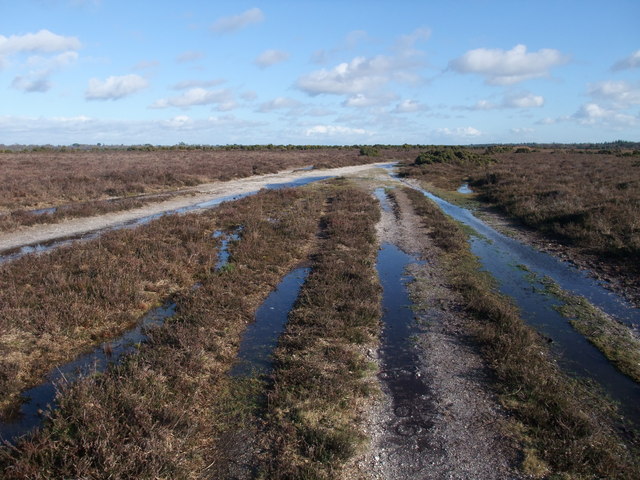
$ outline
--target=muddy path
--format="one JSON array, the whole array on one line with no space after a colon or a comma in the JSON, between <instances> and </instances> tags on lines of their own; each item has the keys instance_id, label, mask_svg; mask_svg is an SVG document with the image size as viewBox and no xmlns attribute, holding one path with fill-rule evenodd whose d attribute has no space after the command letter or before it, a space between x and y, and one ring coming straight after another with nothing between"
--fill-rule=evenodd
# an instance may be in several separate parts
<instances>
[{"instance_id":1,"label":"muddy path","mask_svg":"<svg viewBox=\"0 0 640 480\"><path fill-rule=\"evenodd\" d=\"M438 266L438 253L404 194L396 189L394 204L389 202L378 189L377 194L382 204L382 218L377 228L381 248L378 259L378 270L383 288L383 333L377 357L382 395L372 410L368 433L372 438L370 451L356 462L362 478L389 479L420 478L480 478L489 479L520 478L517 467L519 454L514 442L505 434L508 418L491 389L491 375L465 326L466 319L461 312L461 299L447 285Z\"/></svg>"},{"instance_id":2,"label":"muddy path","mask_svg":"<svg viewBox=\"0 0 640 480\"><path fill-rule=\"evenodd\" d=\"M274 174L261 175L235 180L205 184L184 190L184 195L175 197L163 202L149 204L139 208L85 218L76 218L54 224L36 225L0 234L0 252L14 251L23 247L50 243L57 240L78 237L88 233L126 225L141 219L150 219L168 212L178 212L196 208L206 208L226 200L231 200L254 193L263 188L280 188L328 177L353 174L388 164L380 163L327 169L301 170L291 170Z\"/></svg>"}]
</instances>

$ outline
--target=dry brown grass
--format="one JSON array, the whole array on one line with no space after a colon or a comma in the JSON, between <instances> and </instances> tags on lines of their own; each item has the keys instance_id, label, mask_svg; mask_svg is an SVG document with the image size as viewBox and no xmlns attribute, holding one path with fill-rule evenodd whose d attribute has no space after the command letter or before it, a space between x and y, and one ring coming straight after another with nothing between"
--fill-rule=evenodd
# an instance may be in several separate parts
<instances>
[{"instance_id":1,"label":"dry brown grass","mask_svg":"<svg viewBox=\"0 0 640 480\"><path fill-rule=\"evenodd\" d=\"M173 190L202 183L276 172L281 170L312 165L319 167L335 167L391 160L407 160L415 157L417 149L389 148L381 150L378 157L361 156L358 148L343 148L327 147L308 150L269 149L253 150L236 149L131 151L121 150L87 151L44 151L13 153L0 153L0 212L49 207L77 202L85 202L110 198Z\"/></svg>"},{"instance_id":2,"label":"dry brown grass","mask_svg":"<svg viewBox=\"0 0 640 480\"><path fill-rule=\"evenodd\" d=\"M0 412L15 404L18 392L37 383L41 377L56 365L69 361L84 350L105 339L115 337L133 325L144 312L163 301L171 294L186 288L209 275L216 265L216 242L210 236L216 227L215 217L210 214L183 216L168 216L134 230L123 230L106 233L98 239L61 248L39 256L30 255L0 266L0 373Z\"/></svg>"},{"instance_id":3,"label":"dry brown grass","mask_svg":"<svg viewBox=\"0 0 640 480\"><path fill-rule=\"evenodd\" d=\"M150 340L135 354L126 357L121 365L64 389L59 398L60 406L42 431L11 448L0 448L0 465L5 479L96 478L203 478L227 460L217 441L228 426L229 379L226 374L235 357L240 338L246 324L252 320L255 310L283 275L306 255L315 235L324 198L318 189L272 191L225 205L212 214L217 224L231 228L243 224L242 239L230 249L233 268L203 277L201 288L185 290L177 298L177 315L150 333Z\"/></svg>"},{"instance_id":4,"label":"dry brown grass","mask_svg":"<svg viewBox=\"0 0 640 480\"><path fill-rule=\"evenodd\" d=\"M635 276L640 275L640 161L637 156L623 156L610 153L581 153L576 149L531 151L527 153L494 153L490 155L498 162L485 165L461 164L437 164L407 167L404 174L432 183L439 188L454 189L466 178L480 194L480 198L496 206L526 225L608 260L617 260Z\"/></svg>"}]
</instances>

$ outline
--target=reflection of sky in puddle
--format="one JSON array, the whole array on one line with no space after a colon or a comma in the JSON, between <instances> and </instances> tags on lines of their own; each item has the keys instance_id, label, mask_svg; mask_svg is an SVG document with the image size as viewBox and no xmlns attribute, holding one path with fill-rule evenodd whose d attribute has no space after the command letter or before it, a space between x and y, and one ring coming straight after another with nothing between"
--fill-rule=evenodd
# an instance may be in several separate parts
<instances>
[{"instance_id":1,"label":"reflection of sky in puddle","mask_svg":"<svg viewBox=\"0 0 640 480\"><path fill-rule=\"evenodd\" d=\"M302 286L310 272L310 268L297 268L285 276L274 291L270 294L256 312L255 321L248 326L241 342L238 354L238 360L229 373L233 376L248 376L258 374L268 374L272 369L272 354L277 344L278 339L285 328L289 312L293 307Z\"/></svg>"},{"instance_id":2,"label":"reflection of sky in puddle","mask_svg":"<svg viewBox=\"0 0 640 480\"><path fill-rule=\"evenodd\" d=\"M461 185L457 190L458 193L466 194L470 194L474 192L473 191L466 182L465 184Z\"/></svg>"},{"instance_id":3,"label":"reflection of sky in puddle","mask_svg":"<svg viewBox=\"0 0 640 480\"><path fill-rule=\"evenodd\" d=\"M386 193L386 189L381 187L374 190L374 194L380 203L381 207L385 212L392 213L393 211L391 204L388 198Z\"/></svg>"},{"instance_id":4,"label":"reflection of sky in puddle","mask_svg":"<svg viewBox=\"0 0 640 480\"><path fill-rule=\"evenodd\" d=\"M218 260L215 267L215 270L218 271L227 265L230 257L230 254L228 250L229 243L239 240L242 227L239 227L230 233L225 233L221 231L215 231L211 236L216 239L221 238L220 245L218 251Z\"/></svg>"},{"instance_id":5,"label":"reflection of sky in puddle","mask_svg":"<svg viewBox=\"0 0 640 480\"><path fill-rule=\"evenodd\" d=\"M426 432L433 426L431 416L435 410L431 402L431 391L420 375L419 368L420 360L412 337L422 331L415 321L406 285L412 279L404 273L408 265L414 263L421 263L414 257L406 254L394 245L385 243L379 251L376 266L383 290L383 315L382 319L383 329L380 351L382 368L379 377L390 393L393 404L394 419L388 428L397 437L413 437L415 444L411 447L418 450L431 447L425 443Z\"/></svg>"}]
</instances>

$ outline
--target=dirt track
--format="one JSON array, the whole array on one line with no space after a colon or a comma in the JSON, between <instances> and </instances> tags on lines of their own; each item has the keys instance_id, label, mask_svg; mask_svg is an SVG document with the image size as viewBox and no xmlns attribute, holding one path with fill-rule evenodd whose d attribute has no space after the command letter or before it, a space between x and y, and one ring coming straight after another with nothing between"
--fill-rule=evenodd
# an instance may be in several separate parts
<instances>
[{"instance_id":1,"label":"dirt track","mask_svg":"<svg viewBox=\"0 0 640 480\"><path fill-rule=\"evenodd\" d=\"M274 174L256 176L224 182L218 182L199 185L183 191L185 195L173 198L167 201L149 204L139 208L90 217L72 219L54 224L35 225L10 232L0 234L0 252L19 248L25 246L47 243L59 239L79 236L87 233L112 227L153 215L175 210L203 202L233 195L244 194L259 190L269 184L289 182L306 178L321 176L336 176L352 174L376 167L383 164L368 164L330 169L306 170L290 170Z\"/></svg>"}]
</instances>

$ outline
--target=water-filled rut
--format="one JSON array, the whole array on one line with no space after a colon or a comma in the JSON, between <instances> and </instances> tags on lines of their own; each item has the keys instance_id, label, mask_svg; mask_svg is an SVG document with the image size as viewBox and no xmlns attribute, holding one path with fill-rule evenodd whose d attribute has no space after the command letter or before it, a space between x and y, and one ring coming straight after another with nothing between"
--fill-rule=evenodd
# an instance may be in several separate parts
<instances>
[{"instance_id":1,"label":"water-filled rut","mask_svg":"<svg viewBox=\"0 0 640 480\"><path fill-rule=\"evenodd\" d=\"M593 381L619 405L623 415L635 425L640 427L640 385L617 370L596 347L591 344L579 333L554 308L560 301L544 293L544 287L529 274L533 272L540 277L548 276L566 290L583 296L604 311L627 325L640 325L640 312L582 272L550 255L538 251L498 232L477 218L468 210L449 203L425 190L418 189L426 196L438 204L446 214L475 230L480 235L471 237L471 248L473 253L478 256L484 269L498 281L500 292L513 298L520 309L524 319L552 342L552 347L559 356L560 365L568 372Z\"/></svg>"},{"instance_id":2,"label":"water-filled rut","mask_svg":"<svg viewBox=\"0 0 640 480\"><path fill-rule=\"evenodd\" d=\"M295 269L285 276L275 289L262 304L256 312L255 321L249 326L245 332L239 349L237 361L230 372L231 376L246 376L266 374L270 373L273 367L272 356L278 340L284 329L288 318L288 314L294 305L301 288L310 272L309 268L301 267Z\"/></svg>"},{"instance_id":3,"label":"water-filled rut","mask_svg":"<svg viewBox=\"0 0 640 480\"><path fill-rule=\"evenodd\" d=\"M147 340L146 330L154 326L159 326L168 318L175 314L176 304L171 301L146 313L136 327L127 332L119 338L102 343L91 351L80 356L71 362L57 367L50 372L42 384L25 391L21 395L23 402L17 415L6 421L0 422L0 440L6 440L11 442L41 425L44 420L44 414L52 408L56 408L55 399L58 388L61 384L67 384L72 383L89 374L104 372L109 365L117 363L124 355L135 351L138 345Z\"/></svg>"},{"instance_id":4,"label":"water-filled rut","mask_svg":"<svg viewBox=\"0 0 640 480\"><path fill-rule=\"evenodd\" d=\"M414 451L414 457L419 458L422 451L434 448L428 440L427 431L432 425L431 417L434 409L432 404L430 387L423 381L419 372L419 358L417 350L418 346L411 338L421 331L415 321L407 288L407 282L411 279L404 273L410 263L419 263L416 258L403 252L394 245L385 242L380 249L376 265L383 290L383 331L380 351L381 361L380 379L390 393L394 417L391 429L395 434L389 437L392 442L394 438L411 437L411 447ZM390 450L407 448L407 441L401 440L389 446ZM419 470L426 466L419 462L412 466Z\"/></svg>"},{"instance_id":5,"label":"water-filled rut","mask_svg":"<svg viewBox=\"0 0 640 480\"><path fill-rule=\"evenodd\" d=\"M162 325L164 321L175 314L176 304L170 301L162 306L152 309L144 315L135 327L126 332L118 338L101 343L91 351L81 355L69 363L57 367L47 374L43 383L21 393L23 401L18 412L13 418L0 423L0 440L12 441L41 425L46 411L56 407L55 398L59 385L72 383L87 375L103 372L112 364L118 363L123 356L134 351L138 345L147 341L146 329ZM218 272L227 265L230 257L228 249L229 242L236 241L240 238L241 227L228 235L221 231L215 231L212 235L212 239L219 239L221 244L217 252L218 260L215 268ZM193 288L199 288L200 284L196 284Z\"/></svg>"}]
</instances>

